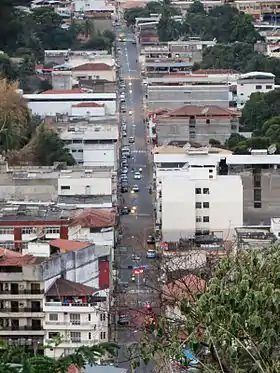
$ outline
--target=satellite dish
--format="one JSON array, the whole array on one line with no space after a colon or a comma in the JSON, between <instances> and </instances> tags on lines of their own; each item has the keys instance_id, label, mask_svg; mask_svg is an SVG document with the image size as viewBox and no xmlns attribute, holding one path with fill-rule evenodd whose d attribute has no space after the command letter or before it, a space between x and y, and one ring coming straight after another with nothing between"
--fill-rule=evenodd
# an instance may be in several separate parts
<instances>
[{"instance_id":1,"label":"satellite dish","mask_svg":"<svg viewBox=\"0 0 280 373\"><path fill-rule=\"evenodd\" d=\"M276 150L277 150L277 146L274 144L270 145L268 148L268 152L270 155L275 154Z\"/></svg>"}]
</instances>

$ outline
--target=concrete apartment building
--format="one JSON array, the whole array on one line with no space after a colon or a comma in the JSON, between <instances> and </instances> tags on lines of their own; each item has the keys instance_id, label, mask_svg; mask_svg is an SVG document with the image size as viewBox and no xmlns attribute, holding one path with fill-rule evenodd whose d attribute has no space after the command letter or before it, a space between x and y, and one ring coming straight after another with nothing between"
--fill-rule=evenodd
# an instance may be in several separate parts
<instances>
[{"instance_id":1,"label":"concrete apartment building","mask_svg":"<svg viewBox=\"0 0 280 373\"><path fill-rule=\"evenodd\" d=\"M59 131L59 135L65 144L65 146L70 152L78 164L84 165L86 167L112 167L112 169L116 170L118 166L118 144L119 134L116 116L106 116L103 107L84 107L87 105L83 104L72 109L72 115L78 114L77 110L84 109L77 118L69 118L69 120L63 123L59 122L56 123L56 127ZM93 114L86 120L87 116L85 110L91 110L90 114ZM100 113L100 117L96 115ZM84 115L82 118L82 115L84 111Z\"/></svg>"},{"instance_id":2,"label":"concrete apartment building","mask_svg":"<svg viewBox=\"0 0 280 373\"><path fill-rule=\"evenodd\" d=\"M178 170L166 169L157 169L156 174L156 191L157 195L156 212L156 223L161 229L162 240L165 242L177 242L181 239L190 239L194 238L196 234L213 234L218 237L225 239L231 239L235 232L234 227L243 225L243 190L241 177L237 175L219 175L214 161L210 161L209 157L203 158L203 151L196 150L192 152L194 159L190 161L188 165Z\"/></svg>"},{"instance_id":3,"label":"concrete apartment building","mask_svg":"<svg viewBox=\"0 0 280 373\"><path fill-rule=\"evenodd\" d=\"M243 201L243 225L270 224L270 218L279 216L279 195L280 179L279 168L280 156L277 154L268 154L268 150L256 150L247 155L235 155L228 151L223 151L211 148L193 149L189 145L182 148L174 147L171 150L169 146L154 149L154 161L156 173L162 169L167 171L167 175L169 170L174 173L195 164L199 165L204 164L209 165L216 164L217 172L217 176L237 176L241 178ZM174 195L178 195L177 191L178 181L174 181ZM227 194L227 190L231 191L230 185L227 189L220 189ZM155 173L155 182L157 183L157 177ZM236 194L239 189L236 187ZM232 198L228 196L228 201Z\"/></svg>"},{"instance_id":4,"label":"concrete apartment building","mask_svg":"<svg viewBox=\"0 0 280 373\"><path fill-rule=\"evenodd\" d=\"M76 245L72 246L69 240L66 251L62 251L59 255L55 254L49 258L37 257L29 255L23 255L17 252L2 249L1 253L0 262L1 273L0 278L0 309L1 319L0 338L5 341L12 343L24 345L29 345L33 348L35 353L42 348L45 335L44 324L45 317L44 308L45 302L44 295L52 286L57 279L62 277L71 282L75 282L98 289L108 287L109 279L108 280L109 271L104 271L103 277L99 275L100 271L99 261L103 258L95 254L95 248L93 244L84 244L78 250ZM103 256L108 254L108 249L104 249ZM104 275L108 276L104 283L99 278L104 279ZM102 313L106 312L105 308Z\"/></svg>"},{"instance_id":5,"label":"concrete apartment building","mask_svg":"<svg viewBox=\"0 0 280 373\"><path fill-rule=\"evenodd\" d=\"M203 49L215 45L217 41L203 41L198 38L194 38L187 41L173 41L165 43L151 43L151 45L142 45L140 52L140 61L142 62L144 75L149 77L160 76L166 74L172 74L181 72L186 73L191 71L193 64L197 62L201 62L202 60Z\"/></svg>"},{"instance_id":6,"label":"concrete apartment building","mask_svg":"<svg viewBox=\"0 0 280 373\"><path fill-rule=\"evenodd\" d=\"M231 134L239 132L239 118L240 114L236 111L216 106L196 106L190 105L177 109L168 111L161 115L156 115L151 120L153 123L154 132L156 137L156 142L159 146L165 144L169 141L194 141L203 145L207 145L210 139L214 139L224 143L226 139L230 137Z\"/></svg>"},{"instance_id":7,"label":"concrete apartment building","mask_svg":"<svg viewBox=\"0 0 280 373\"><path fill-rule=\"evenodd\" d=\"M82 50L84 51L62 50L45 50L44 55L44 64L54 64L57 68L60 66L65 68L69 68L78 66L82 65L86 63L103 63L112 66L114 65L114 60L110 54L106 51L88 51Z\"/></svg>"},{"instance_id":8,"label":"concrete apartment building","mask_svg":"<svg viewBox=\"0 0 280 373\"><path fill-rule=\"evenodd\" d=\"M217 70L213 71L209 70L201 70L188 75L176 74L166 74L159 77L148 77L145 81L145 90L146 104L148 111L152 112L161 108L177 109L186 105L210 106L211 105L227 108L232 107L235 105L229 91L229 86L234 83L239 76L238 73L225 70Z\"/></svg>"},{"instance_id":9,"label":"concrete apartment building","mask_svg":"<svg viewBox=\"0 0 280 373\"><path fill-rule=\"evenodd\" d=\"M241 110L249 99L251 94L258 92L265 93L275 89L275 75L271 73L263 72L249 72L251 73L242 74L237 81L237 108Z\"/></svg>"},{"instance_id":10,"label":"concrete apartment building","mask_svg":"<svg viewBox=\"0 0 280 373\"><path fill-rule=\"evenodd\" d=\"M66 167L61 170L61 165L58 164L52 167L10 167L4 162L1 166L0 198L2 201L33 202L55 202L63 204L73 205L77 207L112 207L112 204L116 202L116 175L111 167L91 167L90 169L78 166L74 167Z\"/></svg>"}]
</instances>

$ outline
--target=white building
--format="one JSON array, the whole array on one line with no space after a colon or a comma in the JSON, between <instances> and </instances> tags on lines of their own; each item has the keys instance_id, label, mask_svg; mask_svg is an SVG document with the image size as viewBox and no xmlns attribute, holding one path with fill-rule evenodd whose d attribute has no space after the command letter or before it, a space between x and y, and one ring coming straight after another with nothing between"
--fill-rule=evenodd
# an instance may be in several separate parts
<instances>
[{"instance_id":1,"label":"white building","mask_svg":"<svg viewBox=\"0 0 280 373\"><path fill-rule=\"evenodd\" d=\"M104 0L75 0L73 1L74 11L76 12L80 12L84 13L89 11L93 12L94 11L115 13L115 7Z\"/></svg>"},{"instance_id":2,"label":"white building","mask_svg":"<svg viewBox=\"0 0 280 373\"><path fill-rule=\"evenodd\" d=\"M72 77L77 80L81 79L96 80L102 79L100 80L115 81L116 79L116 72L113 66L109 65L105 63L95 62L87 62L89 63L84 63L80 65L73 67L71 71L72 71Z\"/></svg>"},{"instance_id":3,"label":"white building","mask_svg":"<svg viewBox=\"0 0 280 373\"><path fill-rule=\"evenodd\" d=\"M275 75L271 73L263 72L252 72L241 75L237 82L237 108L242 109L246 102L250 98L251 94L257 92L266 93L270 91L275 89Z\"/></svg>"},{"instance_id":4,"label":"white building","mask_svg":"<svg viewBox=\"0 0 280 373\"><path fill-rule=\"evenodd\" d=\"M64 355L68 355L74 352L75 348L85 345L94 345L108 340L108 327L109 295L108 291L97 291L96 289L60 278L54 283L46 293L43 308L45 315L45 320L43 324L45 335L44 344L54 348L48 348L44 351L46 356L58 358ZM61 342L58 346L54 346L54 339L59 337Z\"/></svg>"},{"instance_id":5,"label":"white building","mask_svg":"<svg viewBox=\"0 0 280 373\"><path fill-rule=\"evenodd\" d=\"M70 124L68 128L63 130L60 134L60 138L64 141L66 147L70 151L77 163L82 164L87 167L112 167L113 169L117 169L118 152L118 136L119 136L117 124L106 124L106 116L100 116L92 119L95 123L91 123L83 122L85 123ZM71 114L76 113L80 108L85 110L90 109L98 111L104 109L101 107L91 107L93 108L84 107L84 103L83 107L79 106L72 109L77 110ZM113 118L108 117L108 122L112 121Z\"/></svg>"},{"instance_id":6,"label":"white building","mask_svg":"<svg viewBox=\"0 0 280 373\"><path fill-rule=\"evenodd\" d=\"M24 94L23 96L27 101L28 107L34 115L39 115L43 117L48 116L55 116L59 114L71 115L73 105L76 105L89 102L104 105L107 115L114 115L116 112L116 93L88 93L81 89L75 89L71 90L49 90L39 94Z\"/></svg>"},{"instance_id":7,"label":"white building","mask_svg":"<svg viewBox=\"0 0 280 373\"><path fill-rule=\"evenodd\" d=\"M106 205L102 207L112 207L112 203L116 202L117 195L116 174L112 172L110 168L100 168L99 170L87 169L85 171L81 172L73 170L61 170L58 180L58 202L63 203L83 206L85 207L87 203L91 204L99 200ZM80 200L80 203L76 202Z\"/></svg>"},{"instance_id":8,"label":"white building","mask_svg":"<svg viewBox=\"0 0 280 373\"><path fill-rule=\"evenodd\" d=\"M191 239L196 233L213 234L222 238L227 239L231 238L234 233L234 228L243 224L243 190L241 177L236 175L226 176L217 175L216 163L209 163L191 163L187 169L175 170L158 170L157 175L157 223L161 225L163 241L170 242L177 242L182 238Z\"/></svg>"}]
</instances>

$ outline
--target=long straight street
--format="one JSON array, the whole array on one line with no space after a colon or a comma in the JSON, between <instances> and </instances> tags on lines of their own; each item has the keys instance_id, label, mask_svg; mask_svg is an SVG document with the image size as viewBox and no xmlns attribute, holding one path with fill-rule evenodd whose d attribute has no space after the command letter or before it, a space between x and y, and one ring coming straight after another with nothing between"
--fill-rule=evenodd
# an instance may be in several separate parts
<instances>
[{"instance_id":1,"label":"long straight street","mask_svg":"<svg viewBox=\"0 0 280 373\"><path fill-rule=\"evenodd\" d=\"M127 30L124 42L118 42L118 62L120 66L119 74L123 79L125 83L124 89L126 97L125 101L126 113L120 114L120 122L127 122L127 136L122 138L122 146L130 144L131 156L128 160L128 182L129 188L128 193L123 193L120 198L121 206L134 207L136 212L121 216L121 225L123 236L119 246L116 250L116 260L119 270L118 276L119 281L129 283L125 295L118 295L118 312L129 314L129 326L117 326L117 341L121 347L118 359L120 367L129 368L131 357L127 348L141 338L140 324L144 322L137 315L144 313L146 302L153 304L154 293L145 287L146 272L137 276L136 281L132 283L132 268L136 266L148 266L149 262L146 258L146 239L153 229L153 208L152 197L149 192L149 188L152 182L152 172L150 150L147 142L142 103L142 88L140 76L140 67L138 63L138 54L136 44L132 42L134 35ZM151 372L153 367L142 364L137 372ZM134 180L134 172L142 169L140 180ZM140 190L136 193L131 193L131 189L136 183ZM129 137L134 137L135 142L129 144ZM135 261L133 254L137 257Z\"/></svg>"}]
</instances>

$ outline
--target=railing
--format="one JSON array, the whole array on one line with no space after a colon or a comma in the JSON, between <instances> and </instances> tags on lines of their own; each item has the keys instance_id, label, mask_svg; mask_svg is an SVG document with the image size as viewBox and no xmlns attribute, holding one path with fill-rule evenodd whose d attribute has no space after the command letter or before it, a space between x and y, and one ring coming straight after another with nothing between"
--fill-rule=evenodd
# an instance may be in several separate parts
<instances>
[{"instance_id":1,"label":"railing","mask_svg":"<svg viewBox=\"0 0 280 373\"><path fill-rule=\"evenodd\" d=\"M4 294L9 295L22 295L27 294L35 295L44 294L44 289L36 290L32 290L27 289L23 290L19 290L17 291L11 290L7 290L3 291L3 290L0 291L0 295Z\"/></svg>"},{"instance_id":2,"label":"railing","mask_svg":"<svg viewBox=\"0 0 280 373\"><path fill-rule=\"evenodd\" d=\"M21 308L0 308L0 314L1 312L3 313L7 312L20 313L29 312L34 313L43 312L43 310L42 308L38 309L36 309L28 307L23 307Z\"/></svg>"},{"instance_id":3,"label":"railing","mask_svg":"<svg viewBox=\"0 0 280 373\"><path fill-rule=\"evenodd\" d=\"M61 344L67 343L72 344L80 343L82 345L93 345L99 343L99 340L93 339L95 340L84 340L78 339L76 340L62 340ZM44 341L46 342L44 343L49 344L47 343L52 344L54 341L50 339Z\"/></svg>"},{"instance_id":4,"label":"railing","mask_svg":"<svg viewBox=\"0 0 280 373\"><path fill-rule=\"evenodd\" d=\"M96 323L88 321L89 322L79 322L77 321L73 322L69 321L61 322L53 321L55 322L50 321L46 321L45 324L48 325L52 326L53 325L61 325L61 326L65 325L65 328L68 328L70 325L75 326L85 326L94 327L94 325L100 321L96 320Z\"/></svg>"},{"instance_id":5,"label":"railing","mask_svg":"<svg viewBox=\"0 0 280 373\"><path fill-rule=\"evenodd\" d=\"M1 330L6 331L43 331L43 330L42 326L34 327L36 326L4 326L0 327L0 332Z\"/></svg>"}]
</instances>

